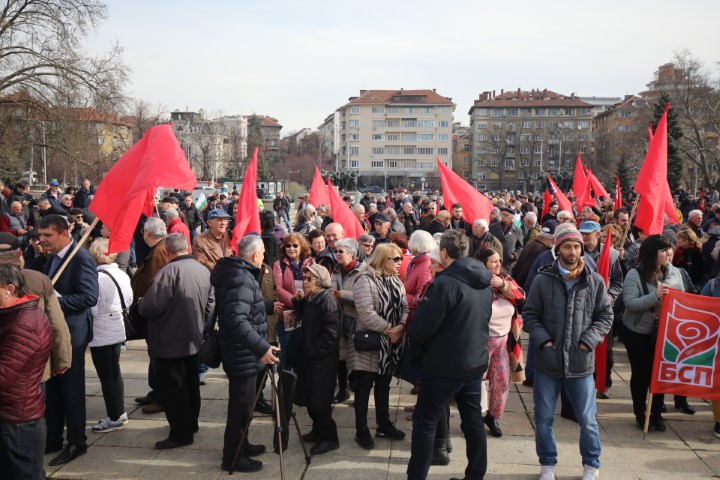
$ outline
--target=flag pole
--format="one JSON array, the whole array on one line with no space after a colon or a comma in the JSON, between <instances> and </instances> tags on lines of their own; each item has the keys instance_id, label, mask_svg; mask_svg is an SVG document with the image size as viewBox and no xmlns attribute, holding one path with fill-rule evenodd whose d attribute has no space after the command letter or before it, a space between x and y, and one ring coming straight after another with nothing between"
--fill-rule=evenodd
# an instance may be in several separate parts
<instances>
[{"instance_id":1,"label":"flag pole","mask_svg":"<svg viewBox=\"0 0 720 480\"><path fill-rule=\"evenodd\" d=\"M54 286L63 272L66 267L69 263L71 261L87 239L98 223L100 218L96 217L95 218L88 228L85 233L77 243L74 249L70 253L66 260L64 260L61 266L55 274L52 280L52 285Z\"/></svg>"},{"instance_id":2,"label":"flag pole","mask_svg":"<svg viewBox=\"0 0 720 480\"><path fill-rule=\"evenodd\" d=\"M629 233L632 222L636 214L639 204L641 194L637 194L634 204L629 217L627 226L624 230L622 239L619 247L624 249L625 242Z\"/></svg>"},{"instance_id":3,"label":"flag pole","mask_svg":"<svg viewBox=\"0 0 720 480\"><path fill-rule=\"evenodd\" d=\"M652 402L653 398L653 394L648 390L648 394L649 398L648 398L646 407L645 412L645 416L643 430L643 440L645 440L645 437L648 432L651 413Z\"/></svg>"}]
</instances>

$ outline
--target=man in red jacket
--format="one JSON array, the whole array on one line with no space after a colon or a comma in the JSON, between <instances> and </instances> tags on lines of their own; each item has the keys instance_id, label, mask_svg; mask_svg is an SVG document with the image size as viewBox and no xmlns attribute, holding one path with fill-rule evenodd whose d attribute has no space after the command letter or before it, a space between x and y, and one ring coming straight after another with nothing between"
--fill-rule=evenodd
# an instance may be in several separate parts
<instances>
[{"instance_id":1,"label":"man in red jacket","mask_svg":"<svg viewBox=\"0 0 720 480\"><path fill-rule=\"evenodd\" d=\"M19 479L38 479L42 470L42 458L38 456L35 441L38 431L38 421L45 414L45 403L40 384L50 354L52 335L50 323L44 313L38 308L39 300L36 295L29 295L19 268L9 265L0 265L0 471L5 478Z\"/></svg>"}]
</instances>

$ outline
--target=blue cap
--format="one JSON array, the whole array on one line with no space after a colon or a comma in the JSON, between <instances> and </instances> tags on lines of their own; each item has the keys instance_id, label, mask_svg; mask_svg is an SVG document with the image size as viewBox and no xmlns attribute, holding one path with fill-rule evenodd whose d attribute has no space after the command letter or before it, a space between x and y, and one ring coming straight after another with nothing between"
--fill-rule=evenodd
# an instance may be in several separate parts
<instances>
[{"instance_id":1,"label":"blue cap","mask_svg":"<svg viewBox=\"0 0 720 480\"><path fill-rule=\"evenodd\" d=\"M55 179L52 179L49 184L50 186L55 187L59 186L59 182Z\"/></svg>"},{"instance_id":2,"label":"blue cap","mask_svg":"<svg viewBox=\"0 0 720 480\"><path fill-rule=\"evenodd\" d=\"M594 221L582 221L578 230L581 233L601 232L601 227L599 223Z\"/></svg>"},{"instance_id":3,"label":"blue cap","mask_svg":"<svg viewBox=\"0 0 720 480\"><path fill-rule=\"evenodd\" d=\"M209 220L223 218L230 218L230 216L225 210L216 208L210 211L207 218Z\"/></svg>"}]
</instances>

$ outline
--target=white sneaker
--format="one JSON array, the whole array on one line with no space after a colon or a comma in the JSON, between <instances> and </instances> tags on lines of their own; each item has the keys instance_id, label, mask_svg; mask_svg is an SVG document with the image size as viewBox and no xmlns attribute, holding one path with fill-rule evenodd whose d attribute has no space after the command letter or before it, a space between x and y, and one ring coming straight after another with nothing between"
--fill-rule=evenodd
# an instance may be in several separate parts
<instances>
[{"instance_id":1,"label":"white sneaker","mask_svg":"<svg viewBox=\"0 0 720 480\"><path fill-rule=\"evenodd\" d=\"M542 465L541 468L540 477L539 475L538 480L554 480L556 479L555 472L555 466L551 465Z\"/></svg>"},{"instance_id":2,"label":"white sneaker","mask_svg":"<svg viewBox=\"0 0 720 480\"><path fill-rule=\"evenodd\" d=\"M128 413L123 413L119 418L123 423L124 424L128 424L129 420L127 414ZM108 417L103 417L97 422L98 424L102 423L106 423L110 422L110 418Z\"/></svg>"},{"instance_id":3,"label":"white sneaker","mask_svg":"<svg viewBox=\"0 0 720 480\"><path fill-rule=\"evenodd\" d=\"M591 466L585 465L583 467L583 471L582 480L595 480L599 478L599 469Z\"/></svg>"},{"instance_id":4,"label":"white sneaker","mask_svg":"<svg viewBox=\"0 0 720 480\"><path fill-rule=\"evenodd\" d=\"M201 385L205 385L206 383L207 377L207 373L199 373L199 384Z\"/></svg>"},{"instance_id":5,"label":"white sneaker","mask_svg":"<svg viewBox=\"0 0 720 480\"><path fill-rule=\"evenodd\" d=\"M92 431L95 433L102 433L116 431L121 430L125 427L125 423L120 417L117 421L113 421L108 418L102 420L97 424L92 426Z\"/></svg>"}]
</instances>

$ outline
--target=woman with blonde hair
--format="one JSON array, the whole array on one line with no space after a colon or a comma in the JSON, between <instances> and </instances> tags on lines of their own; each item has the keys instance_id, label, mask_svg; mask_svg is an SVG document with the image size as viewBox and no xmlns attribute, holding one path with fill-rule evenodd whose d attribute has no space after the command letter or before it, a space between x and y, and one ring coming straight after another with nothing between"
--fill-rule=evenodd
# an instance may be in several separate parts
<instances>
[{"instance_id":1,"label":"woman with blonde hair","mask_svg":"<svg viewBox=\"0 0 720 480\"><path fill-rule=\"evenodd\" d=\"M403 285L398 276L403 258L401 249L395 244L387 243L376 246L366 268L358 277L353 286L353 294L357 315L356 333L350 345L348 362L356 383L355 392L356 441L363 449L371 449L375 447L367 423L368 407L370 390L374 387L374 393L377 427L375 437L402 440L406 434L398 430L390 420L389 409L389 386L401 355L402 341L408 310L408 305ZM363 344L362 339L371 340Z\"/></svg>"}]
</instances>

